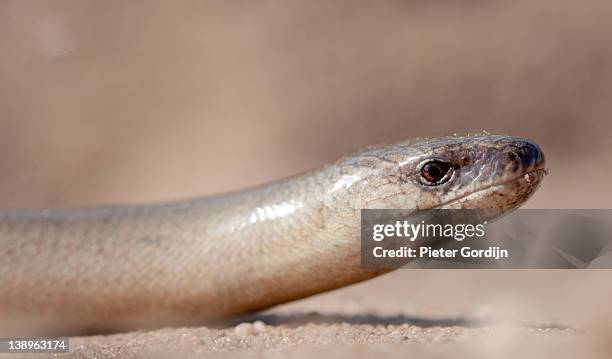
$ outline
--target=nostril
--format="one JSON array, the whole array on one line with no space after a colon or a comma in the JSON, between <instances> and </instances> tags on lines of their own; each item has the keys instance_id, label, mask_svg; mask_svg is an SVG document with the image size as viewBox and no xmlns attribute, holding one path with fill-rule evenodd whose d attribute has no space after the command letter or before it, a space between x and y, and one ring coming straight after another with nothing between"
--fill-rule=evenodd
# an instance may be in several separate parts
<instances>
[{"instance_id":1,"label":"nostril","mask_svg":"<svg viewBox=\"0 0 612 359\"><path fill-rule=\"evenodd\" d=\"M522 155L521 157L525 164L530 165L530 166L542 161L542 156L541 152L537 146L531 143L525 143L521 149Z\"/></svg>"},{"instance_id":2,"label":"nostril","mask_svg":"<svg viewBox=\"0 0 612 359\"><path fill-rule=\"evenodd\" d=\"M544 161L543 154L537 145L529 141L517 141L507 147L505 151L505 155L507 159L512 165L513 170L517 171L522 168L525 169L537 167L543 167Z\"/></svg>"},{"instance_id":3,"label":"nostril","mask_svg":"<svg viewBox=\"0 0 612 359\"><path fill-rule=\"evenodd\" d=\"M534 144L529 142L519 143L515 144L514 148L508 153L508 158L513 161L520 161L521 165L531 167L543 162L543 155L538 146Z\"/></svg>"}]
</instances>

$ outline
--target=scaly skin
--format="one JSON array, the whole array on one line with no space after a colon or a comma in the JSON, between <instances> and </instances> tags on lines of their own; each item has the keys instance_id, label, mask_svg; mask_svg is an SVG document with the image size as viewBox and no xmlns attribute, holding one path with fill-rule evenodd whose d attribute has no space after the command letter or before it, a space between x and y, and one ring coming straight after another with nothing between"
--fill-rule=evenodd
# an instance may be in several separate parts
<instances>
[{"instance_id":1,"label":"scaly skin","mask_svg":"<svg viewBox=\"0 0 612 359\"><path fill-rule=\"evenodd\" d=\"M173 325L187 325L261 309L374 277L384 272L360 268L360 208L495 208L502 214L519 206L535 191L544 175L544 159L538 147L524 138L482 135L419 140L374 148L346 157L329 166L298 176L255 188L220 196L159 205L77 209L29 210L0 210L0 332L15 334L16 327L27 333L69 332L98 332ZM445 160L452 165L450 181L436 186L425 186L421 172L423 162L432 158Z\"/></svg>"}]
</instances>

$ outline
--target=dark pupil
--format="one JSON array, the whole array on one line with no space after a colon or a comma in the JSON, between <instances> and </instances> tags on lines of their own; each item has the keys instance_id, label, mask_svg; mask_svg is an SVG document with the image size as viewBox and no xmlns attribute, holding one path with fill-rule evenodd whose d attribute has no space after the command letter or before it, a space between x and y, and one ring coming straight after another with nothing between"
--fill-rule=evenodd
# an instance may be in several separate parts
<instances>
[{"instance_id":1,"label":"dark pupil","mask_svg":"<svg viewBox=\"0 0 612 359\"><path fill-rule=\"evenodd\" d=\"M431 162L424 165L422 169L422 174L425 179L430 182L434 183L442 179L449 170L449 164L439 161L434 161L436 162Z\"/></svg>"},{"instance_id":2,"label":"dark pupil","mask_svg":"<svg viewBox=\"0 0 612 359\"><path fill-rule=\"evenodd\" d=\"M425 169L426 173L427 173L428 177L435 179L439 178L442 171L438 165L436 164L428 164Z\"/></svg>"}]
</instances>

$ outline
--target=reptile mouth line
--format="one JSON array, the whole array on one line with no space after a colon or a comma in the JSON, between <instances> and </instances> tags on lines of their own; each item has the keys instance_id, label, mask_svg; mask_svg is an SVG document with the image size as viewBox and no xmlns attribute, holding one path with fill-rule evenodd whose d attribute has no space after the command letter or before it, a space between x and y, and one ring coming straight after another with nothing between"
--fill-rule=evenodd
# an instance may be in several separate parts
<instances>
[{"instance_id":1,"label":"reptile mouth line","mask_svg":"<svg viewBox=\"0 0 612 359\"><path fill-rule=\"evenodd\" d=\"M497 183L493 183L475 191L470 192L456 198L440 204L431 209L437 209L444 206L455 203L471 195L485 191L489 189L497 186L501 186L512 183L521 179L525 179L529 184L536 179L531 179L531 175L541 174L541 178L547 175L549 171L545 168L536 168L536 169L526 172L520 175L505 181Z\"/></svg>"}]
</instances>

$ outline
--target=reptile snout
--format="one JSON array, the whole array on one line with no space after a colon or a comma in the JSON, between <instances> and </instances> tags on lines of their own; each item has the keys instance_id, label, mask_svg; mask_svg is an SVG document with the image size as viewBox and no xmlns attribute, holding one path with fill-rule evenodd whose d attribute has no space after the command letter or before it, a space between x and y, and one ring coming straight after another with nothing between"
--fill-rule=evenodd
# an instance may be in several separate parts
<instances>
[{"instance_id":1,"label":"reptile snout","mask_svg":"<svg viewBox=\"0 0 612 359\"><path fill-rule=\"evenodd\" d=\"M525 140L516 141L511 145L507 147L505 151L506 159L509 163L514 171L528 171L540 169L544 169L545 165L544 154L538 145L528 140L524 139Z\"/></svg>"}]
</instances>

